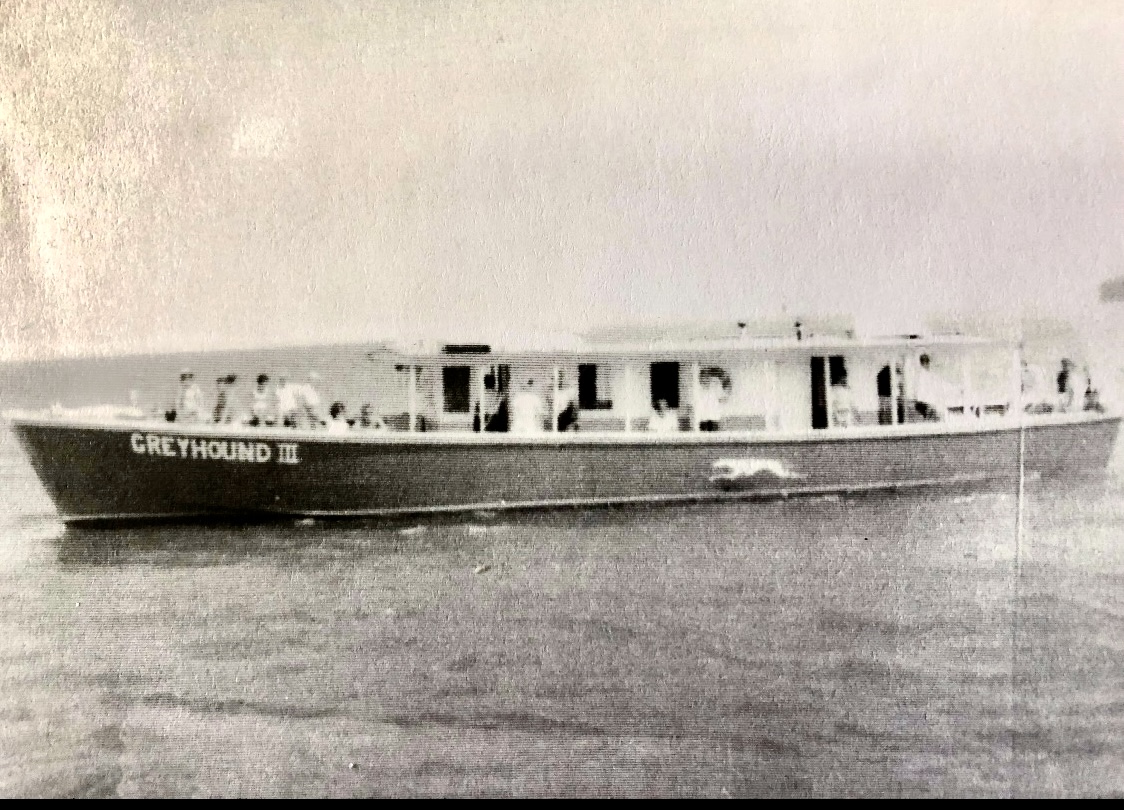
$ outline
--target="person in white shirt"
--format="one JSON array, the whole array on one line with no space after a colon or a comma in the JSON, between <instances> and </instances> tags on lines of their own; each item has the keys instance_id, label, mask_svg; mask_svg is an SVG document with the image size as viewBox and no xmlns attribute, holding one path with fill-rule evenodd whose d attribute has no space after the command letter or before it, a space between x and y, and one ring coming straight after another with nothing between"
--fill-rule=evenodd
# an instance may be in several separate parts
<instances>
[{"instance_id":1,"label":"person in white shirt","mask_svg":"<svg viewBox=\"0 0 1124 810\"><path fill-rule=\"evenodd\" d=\"M666 400L661 399L656 402L653 414L649 419L648 427L648 431L658 433L667 433L678 432L679 428L678 415L670 409Z\"/></svg>"},{"instance_id":2,"label":"person in white shirt","mask_svg":"<svg viewBox=\"0 0 1124 810\"><path fill-rule=\"evenodd\" d=\"M176 408L176 421L193 422L201 421L204 409L203 396L201 390L198 385L194 383L194 375L191 370L185 369L180 374L181 387Z\"/></svg>"},{"instance_id":3,"label":"person in white shirt","mask_svg":"<svg viewBox=\"0 0 1124 810\"><path fill-rule=\"evenodd\" d=\"M528 380L526 387L512 398L511 405L511 433L520 434L530 434L542 432L543 426L544 403L542 399L534 389L534 380Z\"/></svg>"},{"instance_id":4,"label":"person in white shirt","mask_svg":"<svg viewBox=\"0 0 1124 810\"><path fill-rule=\"evenodd\" d=\"M346 409L343 403L339 402L334 402L330 409L330 419L327 426L327 432L334 435L345 434L349 431L350 425L346 417Z\"/></svg>"},{"instance_id":5,"label":"person in white shirt","mask_svg":"<svg viewBox=\"0 0 1124 810\"><path fill-rule=\"evenodd\" d=\"M699 429L703 431L719 431L722 417L722 401L723 391L721 380L709 375L702 381L702 385L699 391L699 401L696 406L698 411Z\"/></svg>"},{"instance_id":6,"label":"person in white shirt","mask_svg":"<svg viewBox=\"0 0 1124 810\"><path fill-rule=\"evenodd\" d=\"M265 374L259 374L256 381L256 386L254 391L249 422L250 426L272 426L277 422L276 412L276 395L268 390L269 377Z\"/></svg>"},{"instance_id":7,"label":"person in white shirt","mask_svg":"<svg viewBox=\"0 0 1124 810\"><path fill-rule=\"evenodd\" d=\"M832 387L832 424L836 427L848 427L852 424L853 416L853 408L851 392L848 383L846 381Z\"/></svg>"},{"instance_id":8,"label":"person in white shirt","mask_svg":"<svg viewBox=\"0 0 1124 810\"><path fill-rule=\"evenodd\" d=\"M948 387L943 380L930 370L930 358L926 353L920 356L916 391L917 409L926 420L940 420L946 417L948 412Z\"/></svg>"},{"instance_id":9,"label":"person in white shirt","mask_svg":"<svg viewBox=\"0 0 1124 810\"><path fill-rule=\"evenodd\" d=\"M232 374L216 379L217 392L213 419L214 424L242 424L248 420L247 415L241 411L241 404L236 390L234 386L237 380L237 375Z\"/></svg>"},{"instance_id":10,"label":"person in white shirt","mask_svg":"<svg viewBox=\"0 0 1124 810\"><path fill-rule=\"evenodd\" d=\"M314 385L319 382L320 378L316 372L310 372L308 376L308 382L303 385L297 387L296 396L300 421L308 428L317 429L324 426L326 422L323 415L320 395Z\"/></svg>"},{"instance_id":11,"label":"person in white shirt","mask_svg":"<svg viewBox=\"0 0 1124 810\"><path fill-rule=\"evenodd\" d=\"M278 423L286 427L299 427L298 401L296 386L290 383L286 372L279 375L276 391L276 416Z\"/></svg>"}]
</instances>

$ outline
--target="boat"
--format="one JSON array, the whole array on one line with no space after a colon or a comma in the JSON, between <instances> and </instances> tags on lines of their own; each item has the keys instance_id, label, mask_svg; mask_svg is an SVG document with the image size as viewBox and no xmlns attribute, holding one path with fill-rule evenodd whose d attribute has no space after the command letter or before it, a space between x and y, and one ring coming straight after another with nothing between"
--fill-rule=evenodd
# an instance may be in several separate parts
<instances>
[{"instance_id":1,"label":"boat","mask_svg":"<svg viewBox=\"0 0 1124 810\"><path fill-rule=\"evenodd\" d=\"M458 511L759 499L968 486L1017 481L1021 476L1070 477L1104 474L1118 434L1120 416L1104 407L1087 373L1065 358L1060 375L1042 368L1036 383L1022 341L952 332L860 337L848 321L787 319L763 324L736 323L686 334L617 330L541 341L397 343L366 355L362 389L351 397L370 401L361 420L311 418L303 425L283 419L187 419L171 410L153 412L137 406L4 412L62 519L69 523L211 519L356 518Z\"/></svg>"}]
</instances>

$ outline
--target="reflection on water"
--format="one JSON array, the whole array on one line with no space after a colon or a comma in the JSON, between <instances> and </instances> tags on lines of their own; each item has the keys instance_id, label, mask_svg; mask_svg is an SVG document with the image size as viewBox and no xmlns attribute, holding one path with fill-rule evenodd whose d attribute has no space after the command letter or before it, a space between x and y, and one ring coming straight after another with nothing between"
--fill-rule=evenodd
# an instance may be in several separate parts
<instances>
[{"instance_id":1,"label":"reflection on water","mask_svg":"<svg viewBox=\"0 0 1124 810\"><path fill-rule=\"evenodd\" d=\"M23 519L24 525L59 527L55 543L60 564L71 566L94 565L209 565L246 558L255 560L284 559L290 562L337 558L424 554L432 552L452 553L465 546L478 545L481 538L503 534L532 537L535 531L583 531L615 526L618 530L634 525L638 516L655 514L676 515L692 507L670 506L654 510L629 507L586 510L568 508L544 511L481 512L421 516L322 520L285 518L273 520L233 521L229 520L141 523L60 524L56 515L39 515Z\"/></svg>"},{"instance_id":2,"label":"reflection on water","mask_svg":"<svg viewBox=\"0 0 1124 810\"><path fill-rule=\"evenodd\" d=\"M233 520L226 518L149 523L117 522L62 524L56 514L25 516L20 522L27 527L49 527L57 530L54 541L61 565L211 565L240 558L302 560L443 552L454 552L465 545L479 544L479 539L506 533L509 538L533 538L536 532L627 531L645 521L711 515L723 506L670 504L662 506L622 506L585 509L567 507L544 510L477 511L469 513L341 519L290 518ZM864 493L849 497L834 495L799 498L796 503L814 504L875 500L878 496ZM777 508L778 502L758 504L760 508Z\"/></svg>"},{"instance_id":3,"label":"reflection on water","mask_svg":"<svg viewBox=\"0 0 1124 810\"><path fill-rule=\"evenodd\" d=\"M979 499L1010 494L1011 486L1008 482L986 481L951 484L927 491L865 492L698 504L626 505L586 508L565 507L540 510L483 511L369 518L299 519L294 517L168 521L155 523L117 522L62 524L55 513L20 516L18 523L29 530L54 530L59 562L66 565L122 565L140 563L159 565L211 565L244 557L263 558L271 555L304 560L350 555L369 556L455 550L470 538L514 530L518 537L539 529L551 531L623 531L654 521L698 518L702 525L729 510L753 509L762 511L818 509L821 504L851 504L922 503L935 497L954 503L971 503ZM1100 497L1106 484L1102 476L1050 483L1054 497L1091 498Z\"/></svg>"},{"instance_id":4,"label":"reflection on water","mask_svg":"<svg viewBox=\"0 0 1124 810\"><path fill-rule=\"evenodd\" d=\"M427 534L428 530L439 531L441 526L424 527L419 531L410 528L364 521L302 525L289 520L239 525L228 522L97 527L67 526L57 540L58 560L62 565L193 565L204 566L246 559L261 560L284 559L290 562L357 556L422 553L434 549L437 541L446 549L450 542L456 544L459 533L442 533L440 540Z\"/></svg>"},{"instance_id":5,"label":"reflection on water","mask_svg":"<svg viewBox=\"0 0 1124 810\"><path fill-rule=\"evenodd\" d=\"M265 558L270 555L294 555L330 544L341 548L345 542L343 538L278 522L274 523L236 527L226 523L166 524L91 528L69 525L57 541L59 562L65 565L128 565L140 563L155 565L210 565L248 556Z\"/></svg>"}]
</instances>

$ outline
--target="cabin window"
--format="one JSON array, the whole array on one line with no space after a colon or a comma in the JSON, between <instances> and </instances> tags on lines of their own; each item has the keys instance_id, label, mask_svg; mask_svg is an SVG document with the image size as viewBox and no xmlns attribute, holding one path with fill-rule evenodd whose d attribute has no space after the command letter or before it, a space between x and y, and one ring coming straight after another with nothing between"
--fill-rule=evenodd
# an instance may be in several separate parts
<instances>
[{"instance_id":1,"label":"cabin window","mask_svg":"<svg viewBox=\"0 0 1124 810\"><path fill-rule=\"evenodd\" d=\"M449 413L469 413L471 409L470 394L471 368L467 366L452 366L443 368L444 412Z\"/></svg>"},{"instance_id":2,"label":"cabin window","mask_svg":"<svg viewBox=\"0 0 1124 810\"><path fill-rule=\"evenodd\" d=\"M812 356L811 361L811 420L813 429L823 429L828 427L828 416L825 368L825 358L821 356Z\"/></svg>"},{"instance_id":3,"label":"cabin window","mask_svg":"<svg viewBox=\"0 0 1124 810\"><path fill-rule=\"evenodd\" d=\"M584 410L611 410L613 401L599 399L598 378L598 366L594 364L578 364L578 403L580 408Z\"/></svg>"},{"instance_id":4,"label":"cabin window","mask_svg":"<svg viewBox=\"0 0 1124 810\"><path fill-rule=\"evenodd\" d=\"M829 427L829 410L828 387L848 386L845 356L813 357L811 359L812 426L815 430Z\"/></svg>"},{"instance_id":5,"label":"cabin window","mask_svg":"<svg viewBox=\"0 0 1124 810\"><path fill-rule=\"evenodd\" d=\"M680 405L679 391L680 387L680 373L679 362L658 362L651 364L650 371L651 382L650 386L652 408L660 400L666 401L669 408L678 409Z\"/></svg>"},{"instance_id":6,"label":"cabin window","mask_svg":"<svg viewBox=\"0 0 1124 810\"><path fill-rule=\"evenodd\" d=\"M876 379L877 392L879 405L878 419L880 425L894 424L893 405L892 374L890 366L886 365L881 368L877 374Z\"/></svg>"},{"instance_id":7,"label":"cabin window","mask_svg":"<svg viewBox=\"0 0 1124 810\"><path fill-rule=\"evenodd\" d=\"M845 386L848 384L845 357L841 356L829 356L829 377L831 386Z\"/></svg>"},{"instance_id":8,"label":"cabin window","mask_svg":"<svg viewBox=\"0 0 1124 810\"><path fill-rule=\"evenodd\" d=\"M484 386L486 390L493 391L498 394L502 394L507 392L509 388L510 374L510 365L500 365L494 366L484 375Z\"/></svg>"}]
</instances>

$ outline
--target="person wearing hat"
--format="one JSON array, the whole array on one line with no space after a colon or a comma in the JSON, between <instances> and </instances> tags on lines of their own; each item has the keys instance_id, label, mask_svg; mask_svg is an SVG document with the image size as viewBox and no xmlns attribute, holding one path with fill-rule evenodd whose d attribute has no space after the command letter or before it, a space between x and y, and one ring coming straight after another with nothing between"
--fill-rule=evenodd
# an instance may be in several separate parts
<instances>
[{"instance_id":1,"label":"person wearing hat","mask_svg":"<svg viewBox=\"0 0 1124 810\"><path fill-rule=\"evenodd\" d=\"M176 409L176 417L178 421L197 422L201 420L204 409L203 396L200 388L194 381L194 373L189 369L184 369L180 375L180 390L177 398Z\"/></svg>"}]
</instances>

